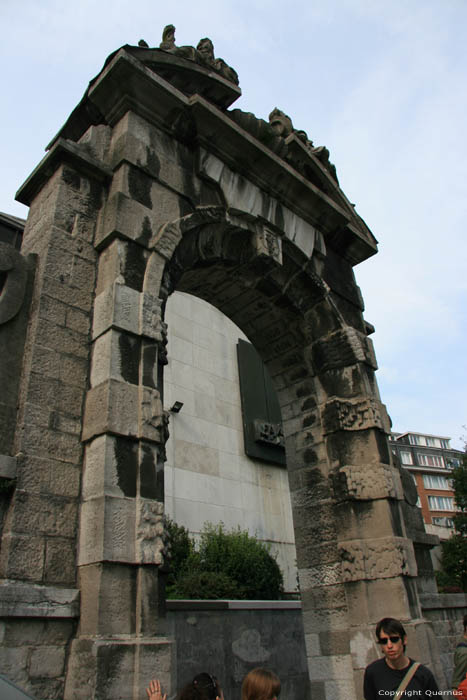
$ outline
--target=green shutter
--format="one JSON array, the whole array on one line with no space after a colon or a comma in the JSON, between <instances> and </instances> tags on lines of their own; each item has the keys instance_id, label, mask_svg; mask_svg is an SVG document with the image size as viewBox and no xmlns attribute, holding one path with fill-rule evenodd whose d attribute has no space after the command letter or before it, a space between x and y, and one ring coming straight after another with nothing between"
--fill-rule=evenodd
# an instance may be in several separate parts
<instances>
[{"instance_id":1,"label":"green shutter","mask_svg":"<svg viewBox=\"0 0 467 700\"><path fill-rule=\"evenodd\" d=\"M266 368L253 345L243 340L238 340L237 350L243 422L245 451L248 456L277 464L282 466L286 466L285 451L283 443L281 414L278 399L272 381Z\"/></svg>"}]
</instances>

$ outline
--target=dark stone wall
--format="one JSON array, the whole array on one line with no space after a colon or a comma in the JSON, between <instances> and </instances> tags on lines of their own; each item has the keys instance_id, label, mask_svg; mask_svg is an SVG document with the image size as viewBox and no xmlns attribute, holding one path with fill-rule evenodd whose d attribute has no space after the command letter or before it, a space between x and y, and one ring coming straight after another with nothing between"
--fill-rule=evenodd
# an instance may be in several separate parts
<instances>
[{"instance_id":1,"label":"dark stone wall","mask_svg":"<svg viewBox=\"0 0 467 700\"><path fill-rule=\"evenodd\" d=\"M170 632L177 639L177 667L176 686L178 690L202 670L217 677L223 688L226 698L239 698L242 679L253 667L262 666L274 671L280 678L282 686L281 697L291 700L309 700L310 696L304 634L301 609L298 603L290 602L290 607L282 608L284 602L272 603L270 608L254 608L254 603L244 602L252 608L242 609L242 602L170 601L168 605L167 619Z\"/></svg>"}]
</instances>

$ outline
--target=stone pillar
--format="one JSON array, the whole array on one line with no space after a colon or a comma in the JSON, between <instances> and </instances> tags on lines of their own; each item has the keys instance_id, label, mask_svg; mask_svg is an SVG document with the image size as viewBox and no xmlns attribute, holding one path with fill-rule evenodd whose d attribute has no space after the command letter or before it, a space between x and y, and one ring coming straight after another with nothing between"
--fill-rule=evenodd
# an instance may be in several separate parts
<instances>
[{"instance_id":1,"label":"stone pillar","mask_svg":"<svg viewBox=\"0 0 467 700\"><path fill-rule=\"evenodd\" d=\"M76 548L82 463L81 420L88 375L89 345L97 255L93 244L95 225L102 201L103 185L109 174L90 154L62 143L51 150L20 191L19 198L31 207L24 233L22 255L34 254L36 261L35 279L24 354L20 355L22 369L15 435L11 453L16 461L16 484L4 523L0 561L0 608L6 616L0 655L5 673L38 696L62 695L65 672L66 646L75 629L77 613ZM12 589L18 603L14 610L11 605ZM73 605L60 605L64 601L73 601Z\"/></svg>"}]
</instances>

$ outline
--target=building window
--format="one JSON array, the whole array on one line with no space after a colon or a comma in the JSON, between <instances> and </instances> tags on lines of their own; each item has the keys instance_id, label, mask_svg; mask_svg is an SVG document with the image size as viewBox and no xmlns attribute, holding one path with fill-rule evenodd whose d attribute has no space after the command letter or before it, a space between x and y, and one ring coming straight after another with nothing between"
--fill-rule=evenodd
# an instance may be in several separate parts
<instances>
[{"instance_id":1,"label":"building window","mask_svg":"<svg viewBox=\"0 0 467 700\"><path fill-rule=\"evenodd\" d=\"M452 518L444 517L433 517L432 520L433 524L445 527L452 528L454 527L454 522Z\"/></svg>"},{"instance_id":2,"label":"building window","mask_svg":"<svg viewBox=\"0 0 467 700\"><path fill-rule=\"evenodd\" d=\"M424 466L439 467L443 468L445 466L443 457L437 455L419 454L418 453L417 457L419 465Z\"/></svg>"},{"instance_id":3,"label":"building window","mask_svg":"<svg viewBox=\"0 0 467 700\"><path fill-rule=\"evenodd\" d=\"M420 445L420 437L417 435L409 434L409 443L413 445Z\"/></svg>"},{"instance_id":4,"label":"building window","mask_svg":"<svg viewBox=\"0 0 467 700\"><path fill-rule=\"evenodd\" d=\"M449 490L451 487L450 482L443 476L437 475L423 474L423 480L425 488L432 489L440 489Z\"/></svg>"},{"instance_id":5,"label":"building window","mask_svg":"<svg viewBox=\"0 0 467 700\"><path fill-rule=\"evenodd\" d=\"M446 460L449 467L456 467L460 466L460 460L457 458L450 458Z\"/></svg>"},{"instance_id":6,"label":"building window","mask_svg":"<svg viewBox=\"0 0 467 700\"><path fill-rule=\"evenodd\" d=\"M454 499L450 497L436 496L428 496L428 501L430 510L454 511Z\"/></svg>"},{"instance_id":7,"label":"building window","mask_svg":"<svg viewBox=\"0 0 467 700\"><path fill-rule=\"evenodd\" d=\"M450 449L449 442L449 440L445 439L440 439L440 442L441 448L446 449Z\"/></svg>"},{"instance_id":8,"label":"building window","mask_svg":"<svg viewBox=\"0 0 467 700\"><path fill-rule=\"evenodd\" d=\"M412 455L410 452L405 452L401 451L400 455L401 461L402 464L407 465L411 465L413 464Z\"/></svg>"},{"instance_id":9,"label":"building window","mask_svg":"<svg viewBox=\"0 0 467 700\"><path fill-rule=\"evenodd\" d=\"M439 446L439 445L438 441L434 438L429 436L426 437L426 442L427 446L435 447Z\"/></svg>"}]
</instances>

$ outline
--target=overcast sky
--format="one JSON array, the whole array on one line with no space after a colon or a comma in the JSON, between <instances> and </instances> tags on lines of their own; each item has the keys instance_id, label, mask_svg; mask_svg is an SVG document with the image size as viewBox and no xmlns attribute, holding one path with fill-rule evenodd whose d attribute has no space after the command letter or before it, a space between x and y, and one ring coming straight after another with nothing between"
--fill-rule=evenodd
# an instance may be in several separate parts
<instances>
[{"instance_id":1,"label":"overcast sky","mask_svg":"<svg viewBox=\"0 0 467 700\"><path fill-rule=\"evenodd\" d=\"M205 35L214 41L215 53L238 71L243 96L233 105L265 119L275 105L290 115L296 128L305 130L316 145L328 146L342 188L379 241L379 253L354 269L366 303L365 318L376 327L374 341L380 369L377 374L382 397L392 419L394 430L424 432L451 437L453 446L461 447L467 421L466 321L467 259L467 0L217 0L170 0L73 0L0 0L2 87L1 129L0 211L27 218L27 208L14 201L15 192L41 159L45 148L84 93L89 81L99 72L107 55L122 45L144 38L150 46L159 46L164 25L175 24L177 45L195 45Z\"/></svg>"}]
</instances>

